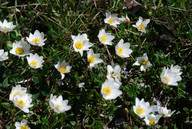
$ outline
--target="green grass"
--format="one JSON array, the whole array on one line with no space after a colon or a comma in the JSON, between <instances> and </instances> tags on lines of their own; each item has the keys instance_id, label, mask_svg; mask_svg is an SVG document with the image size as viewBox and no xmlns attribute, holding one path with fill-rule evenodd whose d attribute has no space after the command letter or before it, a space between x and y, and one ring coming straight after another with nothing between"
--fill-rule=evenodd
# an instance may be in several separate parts
<instances>
[{"instance_id":1,"label":"green grass","mask_svg":"<svg viewBox=\"0 0 192 129\"><path fill-rule=\"evenodd\" d=\"M18 26L11 32L7 34L3 43L3 48L8 52L11 48L9 44L27 37L36 30L44 32L47 39L45 46L41 47L32 46L31 53L37 53L44 57L45 62L42 68L35 70L28 66L26 58L22 58L9 54L9 59L0 63L0 128L12 128L15 122L24 119L28 120L30 128L34 128L51 129L63 127L64 128L103 128L103 126L118 128L132 128L136 129L141 127L150 128L132 111L135 104L135 97L142 98L151 104L155 104L154 97L161 102L163 106L167 103L168 108L177 112L168 119L165 128L188 128L192 127L191 107L192 101L192 61L192 16L192 3L188 0L177 1L169 0L168 2L160 1L154 2L151 0L140 2L143 6L137 10L133 9L128 10L127 8L123 9L126 4L120 0L93 1L87 0L82 1L70 0L55 0L15 1L2 1L0 7L1 22L5 19L12 21ZM114 62L119 64L126 71L120 75L122 84L120 88L123 94L116 99L111 101L105 101L100 93L101 87L106 78L106 69L108 64L111 64L111 60L106 49L99 41L97 36L101 28L104 28L107 32L111 32L115 37L113 41L113 45L108 47ZM98 68L88 69L87 57L85 51L83 57L73 49L71 35L76 35L80 33L86 33L91 42L94 43L93 49L95 53L100 53L104 63L98 64ZM29 80L30 81L21 83L22 87L27 87L29 93L33 95L33 102L34 106L30 109L30 114L25 113L16 108L12 102L8 100L12 88L20 81ZM160 75L164 66L170 67L172 64L182 66L182 79L177 87L162 87L160 79ZM60 114L53 113L49 105L49 100L51 92L55 95L62 95L64 99L68 99L72 109L64 113ZM130 25L124 23L115 29L104 23L105 15L106 10L119 15L119 17L128 15L131 20ZM126 42L130 42L131 46L133 58L122 59L115 54L115 46L121 38ZM141 72L138 65L133 67L134 59L142 55L146 52L152 65L146 73ZM59 61L65 60L72 66L72 71L65 76L64 80L60 80L60 74L54 66ZM136 28L131 27L138 20L139 16L151 20L147 27L147 33L140 36ZM84 88L79 88L78 83L85 82ZM147 88L141 87L140 83L151 86ZM163 119L160 119L159 126L163 126ZM154 5L158 6L156 10L152 9ZM3 39L3 34L0 34L0 38ZM112 116L112 120L108 119Z\"/></svg>"}]
</instances>

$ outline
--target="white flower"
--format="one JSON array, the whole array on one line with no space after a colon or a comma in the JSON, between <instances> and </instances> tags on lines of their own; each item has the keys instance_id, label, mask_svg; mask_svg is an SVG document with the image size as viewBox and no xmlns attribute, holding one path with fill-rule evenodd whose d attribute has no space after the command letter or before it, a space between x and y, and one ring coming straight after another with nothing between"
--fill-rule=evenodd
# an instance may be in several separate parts
<instances>
[{"instance_id":1,"label":"white flower","mask_svg":"<svg viewBox=\"0 0 192 129\"><path fill-rule=\"evenodd\" d=\"M4 49L0 49L0 61L3 61L8 59L8 52L4 52Z\"/></svg>"},{"instance_id":2,"label":"white flower","mask_svg":"<svg viewBox=\"0 0 192 129\"><path fill-rule=\"evenodd\" d=\"M164 68L160 76L162 82L167 85L177 86L179 84L176 82L181 81L181 77L176 74L178 73L173 72L168 68L164 67Z\"/></svg>"},{"instance_id":3,"label":"white flower","mask_svg":"<svg viewBox=\"0 0 192 129\"><path fill-rule=\"evenodd\" d=\"M81 83L79 83L78 87L80 88L84 87L85 83L83 82Z\"/></svg>"},{"instance_id":4,"label":"white flower","mask_svg":"<svg viewBox=\"0 0 192 129\"><path fill-rule=\"evenodd\" d=\"M175 66L171 65L171 69L170 67L171 72L177 74L175 75L179 76L183 73L179 71L181 71L181 67L177 65Z\"/></svg>"},{"instance_id":5,"label":"white flower","mask_svg":"<svg viewBox=\"0 0 192 129\"><path fill-rule=\"evenodd\" d=\"M112 80L114 80L117 84L118 82L121 86L120 77L121 68L118 64L113 67L111 65L107 65L107 79Z\"/></svg>"},{"instance_id":6,"label":"white flower","mask_svg":"<svg viewBox=\"0 0 192 129\"><path fill-rule=\"evenodd\" d=\"M15 122L15 125L16 129L29 129L31 128L27 125L27 121L24 119L20 122Z\"/></svg>"},{"instance_id":7,"label":"white flower","mask_svg":"<svg viewBox=\"0 0 192 129\"><path fill-rule=\"evenodd\" d=\"M116 28L119 23L120 25L120 21L116 14L111 14L110 12L106 12L106 18L104 20L105 23L110 24L110 25L115 27Z\"/></svg>"},{"instance_id":8,"label":"white flower","mask_svg":"<svg viewBox=\"0 0 192 129\"><path fill-rule=\"evenodd\" d=\"M30 33L29 37L26 37L27 41L32 45L37 46L43 46L46 44L44 42L48 39L44 39L44 34L42 31L41 33L37 30L35 30L34 34L32 34Z\"/></svg>"},{"instance_id":9,"label":"white flower","mask_svg":"<svg viewBox=\"0 0 192 129\"><path fill-rule=\"evenodd\" d=\"M123 93L119 90L120 84L119 84L115 82L113 81L115 80L107 80L102 84L101 93L102 94L104 99L109 100L115 99Z\"/></svg>"},{"instance_id":10,"label":"white flower","mask_svg":"<svg viewBox=\"0 0 192 129\"><path fill-rule=\"evenodd\" d=\"M122 22L130 23L130 20L128 16L127 15L126 13L126 17L122 16L122 17L118 19Z\"/></svg>"},{"instance_id":11,"label":"white flower","mask_svg":"<svg viewBox=\"0 0 192 129\"><path fill-rule=\"evenodd\" d=\"M168 107L160 107L159 105L158 109L158 113L164 117L171 117L171 116L175 111L175 110L171 112L171 110L169 109L166 108Z\"/></svg>"},{"instance_id":12,"label":"white flower","mask_svg":"<svg viewBox=\"0 0 192 129\"><path fill-rule=\"evenodd\" d=\"M24 94L23 96L17 95L13 98L13 102L15 105L15 106L19 108L26 113L29 113L29 108L30 108L34 105L30 103L32 102L32 95L30 94L26 94L28 93Z\"/></svg>"},{"instance_id":13,"label":"white flower","mask_svg":"<svg viewBox=\"0 0 192 129\"><path fill-rule=\"evenodd\" d=\"M130 48L130 43L124 43L124 41L122 38L115 47L116 54L121 57L124 58L130 57L130 54L133 52Z\"/></svg>"},{"instance_id":14,"label":"white flower","mask_svg":"<svg viewBox=\"0 0 192 129\"><path fill-rule=\"evenodd\" d=\"M137 24L132 26L138 29L138 31L139 31L143 33L146 33L145 27L146 29L147 25L150 21L150 19L147 19L143 21L143 18L140 16L138 21L135 23Z\"/></svg>"},{"instance_id":15,"label":"white flower","mask_svg":"<svg viewBox=\"0 0 192 129\"><path fill-rule=\"evenodd\" d=\"M59 62L55 65L54 65L57 70L61 73L61 79L64 79L65 75L65 73L69 73L71 68L71 65L70 67L68 62L65 62L65 60L61 61L63 62Z\"/></svg>"},{"instance_id":16,"label":"white flower","mask_svg":"<svg viewBox=\"0 0 192 129\"><path fill-rule=\"evenodd\" d=\"M135 113L136 114L141 118L143 118L151 112L152 110L148 102L145 102L143 98L141 101L137 98L135 100L136 105L132 107L134 108L133 109Z\"/></svg>"},{"instance_id":17,"label":"white flower","mask_svg":"<svg viewBox=\"0 0 192 129\"><path fill-rule=\"evenodd\" d=\"M145 121L147 125L151 126L158 123L158 122L161 117L161 115L147 114L149 115L145 116L144 122Z\"/></svg>"},{"instance_id":18,"label":"white flower","mask_svg":"<svg viewBox=\"0 0 192 129\"><path fill-rule=\"evenodd\" d=\"M141 65L140 70L142 71L146 71L147 68L152 66L152 64L148 61L148 57L146 53L144 53L142 57L138 57L137 60L133 65L138 65L136 66Z\"/></svg>"},{"instance_id":19,"label":"white flower","mask_svg":"<svg viewBox=\"0 0 192 129\"><path fill-rule=\"evenodd\" d=\"M43 57L44 56L40 56L37 54L31 54L31 52L29 57L27 57L27 59L29 66L35 69L42 67L42 63L44 62Z\"/></svg>"},{"instance_id":20,"label":"white flower","mask_svg":"<svg viewBox=\"0 0 192 129\"><path fill-rule=\"evenodd\" d=\"M15 85L17 86L13 87L11 92L9 96L9 100L13 101L13 99L17 96L21 96L21 97L25 95L27 91L27 88L23 87L20 86L22 85Z\"/></svg>"},{"instance_id":21,"label":"white flower","mask_svg":"<svg viewBox=\"0 0 192 129\"><path fill-rule=\"evenodd\" d=\"M98 37L100 42L105 45L112 45L112 40L116 37L114 36L110 33L106 33L104 29L101 29L99 32Z\"/></svg>"},{"instance_id":22,"label":"white flower","mask_svg":"<svg viewBox=\"0 0 192 129\"><path fill-rule=\"evenodd\" d=\"M21 41L15 41L17 42L13 43L12 50L11 48L10 53L18 56L22 57L26 55L29 55L30 54L29 49L30 49L30 45L25 43L22 39Z\"/></svg>"},{"instance_id":23,"label":"white flower","mask_svg":"<svg viewBox=\"0 0 192 129\"><path fill-rule=\"evenodd\" d=\"M17 25L13 25L13 22L9 22L5 19L2 24L1 20L0 23L0 31L6 33L12 31L16 26Z\"/></svg>"},{"instance_id":24,"label":"white flower","mask_svg":"<svg viewBox=\"0 0 192 129\"><path fill-rule=\"evenodd\" d=\"M97 64L103 62L103 60L99 58L100 54L94 54L93 50L91 48L87 53L87 59L89 63L89 67L91 68L95 66Z\"/></svg>"},{"instance_id":25,"label":"white flower","mask_svg":"<svg viewBox=\"0 0 192 129\"><path fill-rule=\"evenodd\" d=\"M50 96L49 104L52 109L57 113L62 113L71 109L71 106L68 105L68 100L63 100L62 96L61 95L57 98L55 95L54 97L52 93Z\"/></svg>"},{"instance_id":26,"label":"white flower","mask_svg":"<svg viewBox=\"0 0 192 129\"><path fill-rule=\"evenodd\" d=\"M85 51L89 50L89 47L93 46L93 44L89 42L89 40L87 36L87 34L81 34L83 35L79 34L76 36L73 35L71 36L73 40L73 47L76 52L79 52L82 57L83 55L83 51Z\"/></svg>"}]
</instances>

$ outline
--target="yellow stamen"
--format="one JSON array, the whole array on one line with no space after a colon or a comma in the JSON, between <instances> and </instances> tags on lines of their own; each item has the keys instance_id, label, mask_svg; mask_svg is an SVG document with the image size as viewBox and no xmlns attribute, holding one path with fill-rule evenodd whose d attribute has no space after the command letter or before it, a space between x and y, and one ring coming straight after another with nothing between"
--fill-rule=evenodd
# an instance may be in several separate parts
<instances>
[{"instance_id":1,"label":"yellow stamen","mask_svg":"<svg viewBox=\"0 0 192 129\"><path fill-rule=\"evenodd\" d=\"M28 126L27 125L23 125L23 127L22 125L20 129L28 129Z\"/></svg>"},{"instance_id":2,"label":"yellow stamen","mask_svg":"<svg viewBox=\"0 0 192 129\"><path fill-rule=\"evenodd\" d=\"M111 92L111 89L109 87L105 87L104 89L103 87L103 92L107 94L108 96Z\"/></svg>"},{"instance_id":3,"label":"yellow stamen","mask_svg":"<svg viewBox=\"0 0 192 129\"><path fill-rule=\"evenodd\" d=\"M144 29L144 25L140 24L138 27L139 30L143 30Z\"/></svg>"},{"instance_id":4,"label":"yellow stamen","mask_svg":"<svg viewBox=\"0 0 192 129\"><path fill-rule=\"evenodd\" d=\"M138 114L142 114L143 112L143 108L139 108L137 109L136 110L137 115Z\"/></svg>"},{"instance_id":5,"label":"yellow stamen","mask_svg":"<svg viewBox=\"0 0 192 129\"><path fill-rule=\"evenodd\" d=\"M30 65L32 65L36 67L37 65L37 61L31 61Z\"/></svg>"},{"instance_id":6,"label":"yellow stamen","mask_svg":"<svg viewBox=\"0 0 192 129\"><path fill-rule=\"evenodd\" d=\"M15 97L18 95L22 96L24 95L19 92L17 92L14 94L14 98Z\"/></svg>"},{"instance_id":7,"label":"yellow stamen","mask_svg":"<svg viewBox=\"0 0 192 129\"><path fill-rule=\"evenodd\" d=\"M115 76L115 74L113 72L111 75L111 78L114 78Z\"/></svg>"},{"instance_id":8,"label":"yellow stamen","mask_svg":"<svg viewBox=\"0 0 192 129\"><path fill-rule=\"evenodd\" d=\"M109 19L108 21L110 24L114 23L114 20L113 19Z\"/></svg>"},{"instance_id":9,"label":"yellow stamen","mask_svg":"<svg viewBox=\"0 0 192 129\"><path fill-rule=\"evenodd\" d=\"M54 107L58 107L56 108L61 109L61 106L58 104L54 104Z\"/></svg>"},{"instance_id":10,"label":"yellow stamen","mask_svg":"<svg viewBox=\"0 0 192 129\"><path fill-rule=\"evenodd\" d=\"M100 39L104 42L106 42L107 38L106 36L102 36Z\"/></svg>"},{"instance_id":11,"label":"yellow stamen","mask_svg":"<svg viewBox=\"0 0 192 129\"><path fill-rule=\"evenodd\" d=\"M125 21L126 23L130 23L130 20L126 19Z\"/></svg>"},{"instance_id":12,"label":"yellow stamen","mask_svg":"<svg viewBox=\"0 0 192 129\"><path fill-rule=\"evenodd\" d=\"M38 38L36 38L32 40L32 43L40 43L40 39Z\"/></svg>"},{"instance_id":13,"label":"yellow stamen","mask_svg":"<svg viewBox=\"0 0 192 129\"><path fill-rule=\"evenodd\" d=\"M88 62L90 63L94 63L95 59L95 58L96 57L92 56L88 58Z\"/></svg>"},{"instance_id":14,"label":"yellow stamen","mask_svg":"<svg viewBox=\"0 0 192 129\"><path fill-rule=\"evenodd\" d=\"M123 48L119 47L121 48L118 48L118 52L121 56L123 53Z\"/></svg>"},{"instance_id":15,"label":"yellow stamen","mask_svg":"<svg viewBox=\"0 0 192 129\"><path fill-rule=\"evenodd\" d=\"M84 45L84 43L80 41L78 41L75 43L75 47L78 49L82 49Z\"/></svg>"},{"instance_id":16,"label":"yellow stamen","mask_svg":"<svg viewBox=\"0 0 192 129\"><path fill-rule=\"evenodd\" d=\"M5 26L3 28L4 30L9 28Z\"/></svg>"},{"instance_id":17,"label":"yellow stamen","mask_svg":"<svg viewBox=\"0 0 192 129\"><path fill-rule=\"evenodd\" d=\"M24 51L23 48L16 48L15 52L20 55L23 54Z\"/></svg>"},{"instance_id":18,"label":"yellow stamen","mask_svg":"<svg viewBox=\"0 0 192 129\"><path fill-rule=\"evenodd\" d=\"M155 120L150 120L149 124L152 125L155 123Z\"/></svg>"},{"instance_id":19,"label":"yellow stamen","mask_svg":"<svg viewBox=\"0 0 192 129\"><path fill-rule=\"evenodd\" d=\"M143 59L141 62L142 65L147 65L148 61Z\"/></svg>"},{"instance_id":20,"label":"yellow stamen","mask_svg":"<svg viewBox=\"0 0 192 129\"><path fill-rule=\"evenodd\" d=\"M165 77L166 82L169 82L170 79L167 77Z\"/></svg>"},{"instance_id":21,"label":"yellow stamen","mask_svg":"<svg viewBox=\"0 0 192 129\"><path fill-rule=\"evenodd\" d=\"M20 105L23 109L25 107L25 103L21 100L18 100L16 104L16 105Z\"/></svg>"},{"instance_id":22,"label":"yellow stamen","mask_svg":"<svg viewBox=\"0 0 192 129\"><path fill-rule=\"evenodd\" d=\"M60 67L59 69L61 73L65 73L66 71L66 67Z\"/></svg>"}]
</instances>

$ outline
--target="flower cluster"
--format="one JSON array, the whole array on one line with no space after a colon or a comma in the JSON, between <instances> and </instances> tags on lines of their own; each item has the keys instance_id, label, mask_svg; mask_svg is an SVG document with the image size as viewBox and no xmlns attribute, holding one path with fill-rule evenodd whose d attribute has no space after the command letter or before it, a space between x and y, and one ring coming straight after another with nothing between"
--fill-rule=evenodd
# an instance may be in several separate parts
<instances>
[{"instance_id":1,"label":"flower cluster","mask_svg":"<svg viewBox=\"0 0 192 129\"><path fill-rule=\"evenodd\" d=\"M100 90L101 94L105 100L112 100L118 97L124 93L119 89L123 82L121 79L121 69L120 65L112 61L106 64L98 52L96 48L94 53L94 44L90 42L87 33L82 33L84 34L71 35L72 41L72 45L75 52L77 52L83 57L84 52L87 52L87 63L89 64L87 68L93 68L97 66L97 64L102 63L104 64L107 71L106 76L106 80L102 84ZM36 47L44 47L46 39L44 33L39 31L40 30L35 30L34 34L30 33L28 38L26 37L27 42L24 40L17 41L12 44L12 48L9 52L10 53L21 58L26 57L29 66L33 69L37 69L43 67L44 57L39 55L35 52L34 54L30 52L31 46ZM139 100L137 97L135 100L135 105L133 106L133 110L135 113L137 115L145 121L147 125L151 126L156 125L161 117L170 117L175 112L165 107L158 106L155 110L150 106L149 102L145 102L144 99ZM116 37L111 33L102 28L99 32L97 36L100 43L106 48L110 57L110 53L108 49L109 45L111 48L115 44L114 50L116 55L124 60L128 59L130 56L134 59L131 54L135 51L134 50L129 42L124 42L124 39L118 39L119 43L113 43L113 42ZM29 108L33 107L32 100L32 95L27 92L27 88L16 85L12 90L9 96L9 100L13 102L16 107L17 107L26 113L29 113ZM181 75L182 74L180 66L176 65L176 66L171 65L171 68L164 67L160 77L163 84L177 86L178 82L182 80ZM67 111L71 109L71 105L68 105L68 100L63 100L62 94L58 97L51 93L50 95L49 104L50 108L55 112L59 114ZM108 11L104 20L104 23L108 24L116 28L120 23L126 22L130 24L130 20L128 16L124 17L118 18L116 14L112 14ZM66 60L58 61L57 59L57 64L54 65L55 69L59 72L61 76L62 81L69 72L69 75L73 67ZM146 72L148 68L152 66L146 53L144 53L143 56L139 57L135 60L136 62L132 65L140 66L140 71ZM144 19L140 16L139 19L133 27L137 28L141 33L146 33L146 28L151 19L142 20ZM16 27L12 22L8 22L5 19L4 22L0 22L0 32L6 33L12 31ZM15 123L16 128L21 128L30 129L27 124L27 120L23 120ZM8 53L3 50L5 49L0 49L0 61L8 60ZM78 86L83 88L84 83Z\"/></svg>"},{"instance_id":2,"label":"flower cluster","mask_svg":"<svg viewBox=\"0 0 192 129\"><path fill-rule=\"evenodd\" d=\"M15 85L17 86L13 87L11 92L9 96L9 100L11 100L15 105L15 106L19 108L26 113L29 113L29 107L30 109L33 105L32 103L31 105L32 99L32 95L27 93L27 89L23 87L19 86L21 85Z\"/></svg>"},{"instance_id":3,"label":"flower cluster","mask_svg":"<svg viewBox=\"0 0 192 129\"><path fill-rule=\"evenodd\" d=\"M144 99L139 100L137 97L135 100L135 106L133 106L133 109L136 115L137 114L140 118L144 118L144 122L145 121L147 125L152 126L158 123L159 119L163 116L164 117L169 117L176 111L171 112L171 110L169 109L166 108L168 107L154 106L157 108L155 108L151 106L150 106L149 102L145 102ZM156 112L158 112L158 114L153 114Z\"/></svg>"},{"instance_id":4,"label":"flower cluster","mask_svg":"<svg viewBox=\"0 0 192 129\"><path fill-rule=\"evenodd\" d=\"M120 23L125 22L130 23L130 20L128 16L126 14L126 17L123 16L120 18L117 17L117 14L112 14L109 12L106 13L106 18L104 20L105 23L110 25L116 28L117 28L117 25L122 24ZM150 21L150 19L148 19L142 20L144 19L140 16L138 21L137 21L135 25L132 26L138 29L138 31L140 31L142 33L146 33L146 30L145 29Z\"/></svg>"}]
</instances>

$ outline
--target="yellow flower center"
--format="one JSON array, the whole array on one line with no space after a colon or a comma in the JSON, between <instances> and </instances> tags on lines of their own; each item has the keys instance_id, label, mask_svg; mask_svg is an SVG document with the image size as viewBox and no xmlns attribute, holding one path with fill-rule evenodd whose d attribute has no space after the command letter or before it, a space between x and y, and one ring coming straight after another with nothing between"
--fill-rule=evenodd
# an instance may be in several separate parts
<instances>
[{"instance_id":1,"label":"yellow flower center","mask_svg":"<svg viewBox=\"0 0 192 129\"><path fill-rule=\"evenodd\" d=\"M107 94L108 96L111 92L111 89L109 87L105 87L104 89L103 87L103 92Z\"/></svg>"},{"instance_id":2,"label":"yellow flower center","mask_svg":"<svg viewBox=\"0 0 192 129\"><path fill-rule=\"evenodd\" d=\"M24 95L19 92L15 92L14 97L16 97L18 95L22 96Z\"/></svg>"},{"instance_id":3,"label":"yellow flower center","mask_svg":"<svg viewBox=\"0 0 192 129\"><path fill-rule=\"evenodd\" d=\"M111 75L111 78L115 78L115 74L113 72Z\"/></svg>"},{"instance_id":4,"label":"yellow flower center","mask_svg":"<svg viewBox=\"0 0 192 129\"><path fill-rule=\"evenodd\" d=\"M119 47L121 48L118 48L118 52L121 56L123 53L123 48Z\"/></svg>"},{"instance_id":5,"label":"yellow flower center","mask_svg":"<svg viewBox=\"0 0 192 129\"><path fill-rule=\"evenodd\" d=\"M36 67L37 65L37 61L31 61L30 65L32 65Z\"/></svg>"},{"instance_id":6,"label":"yellow flower center","mask_svg":"<svg viewBox=\"0 0 192 129\"><path fill-rule=\"evenodd\" d=\"M20 129L28 129L28 126L27 125L23 125L23 127L22 125Z\"/></svg>"},{"instance_id":7,"label":"yellow flower center","mask_svg":"<svg viewBox=\"0 0 192 129\"><path fill-rule=\"evenodd\" d=\"M144 25L140 24L138 27L139 30L143 30L144 29Z\"/></svg>"},{"instance_id":8,"label":"yellow flower center","mask_svg":"<svg viewBox=\"0 0 192 129\"><path fill-rule=\"evenodd\" d=\"M110 24L114 23L114 20L113 19L109 19L108 21Z\"/></svg>"},{"instance_id":9,"label":"yellow flower center","mask_svg":"<svg viewBox=\"0 0 192 129\"><path fill-rule=\"evenodd\" d=\"M16 105L20 105L23 109L25 107L25 103L21 100L18 100L16 104Z\"/></svg>"},{"instance_id":10,"label":"yellow flower center","mask_svg":"<svg viewBox=\"0 0 192 129\"><path fill-rule=\"evenodd\" d=\"M155 123L155 120L150 120L149 124L152 125Z\"/></svg>"},{"instance_id":11,"label":"yellow flower center","mask_svg":"<svg viewBox=\"0 0 192 129\"><path fill-rule=\"evenodd\" d=\"M9 28L5 26L3 28L4 30Z\"/></svg>"},{"instance_id":12,"label":"yellow flower center","mask_svg":"<svg viewBox=\"0 0 192 129\"><path fill-rule=\"evenodd\" d=\"M40 43L40 39L38 38L36 38L32 40L32 43Z\"/></svg>"},{"instance_id":13,"label":"yellow flower center","mask_svg":"<svg viewBox=\"0 0 192 129\"><path fill-rule=\"evenodd\" d=\"M90 63L94 63L95 59L95 58L96 57L92 56L88 58L88 62Z\"/></svg>"},{"instance_id":14,"label":"yellow flower center","mask_svg":"<svg viewBox=\"0 0 192 129\"><path fill-rule=\"evenodd\" d=\"M58 107L56 108L61 109L61 106L58 104L54 104L54 107Z\"/></svg>"},{"instance_id":15,"label":"yellow flower center","mask_svg":"<svg viewBox=\"0 0 192 129\"><path fill-rule=\"evenodd\" d=\"M77 41L75 45L76 48L78 49L82 49L84 45L84 43L80 41Z\"/></svg>"},{"instance_id":16,"label":"yellow flower center","mask_svg":"<svg viewBox=\"0 0 192 129\"><path fill-rule=\"evenodd\" d=\"M143 112L143 108L139 108L137 109L136 110L137 115L138 114L142 114Z\"/></svg>"},{"instance_id":17,"label":"yellow flower center","mask_svg":"<svg viewBox=\"0 0 192 129\"><path fill-rule=\"evenodd\" d=\"M148 61L143 59L141 62L142 65L147 65Z\"/></svg>"},{"instance_id":18,"label":"yellow flower center","mask_svg":"<svg viewBox=\"0 0 192 129\"><path fill-rule=\"evenodd\" d=\"M170 79L167 77L165 77L166 82L169 82Z\"/></svg>"},{"instance_id":19,"label":"yellow flower center","mask_svg":"<svg viewBox=\"0 0 192 129\"><path fill-rule=\"evenodd\" d=\"M65 73L66 71L66 67L60 67L59 69L61 73Z\"/></svg>"},{"instance_id":20,"label":"yellow flower center","mask_svg":"<svg viewBox=\"0 0 192 129\"><path fill-rule=\"evenodd\" d=\"M106 36L102 36L100 39L104 42L106 42L107 38Z\"/></svg>"},{"instance_id":21,"label":"yellow flower center","mask_svg":"<svg viewBox=\"0 0 192 129\"><path fill-rule=\"evenodd\" d=\"M20 55L23 54L24 51L23 48L16 48L15 52Z\"/></svg>"},{"instance_id":22,"label":"yellow flower center","mask_svg":"<svg viewBox=\"0 0 192 129\"><path fill-rule=\"evenodd\" d=\"M129 19L125 19L125 22L128 23L131 21Z\"/></svg>"}]
</instances>

